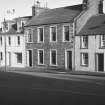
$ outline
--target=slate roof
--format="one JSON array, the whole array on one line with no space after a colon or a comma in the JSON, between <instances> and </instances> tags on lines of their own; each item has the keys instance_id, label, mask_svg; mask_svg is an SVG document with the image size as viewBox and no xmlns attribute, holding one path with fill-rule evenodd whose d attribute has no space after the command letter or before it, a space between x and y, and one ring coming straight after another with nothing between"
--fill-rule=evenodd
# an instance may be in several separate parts
<instances>
[{"instance_id":1,"label":"slate roof","mask_svg":"<svg viewBox=\"0 0 105 105\"><path fill-rule=\"evenodd\" d=\"M9 31L5 32L1 32L0 35L14 35L19 34L23 34L23 30L22 32L17 32L17 25L15 24L13 25L12 26Z\"/></svg>"},{"instance_id":2,"label":"slate roof","mask_svg":"<svg viewBox=\"0 0 105 105\"><path fill-rule=\"evenodd\" d=\"M105 14L100 14L98 15L92 16L87 22L86 24L81 30L78 35L100 35L105 34Z\"/></svg>"},{"instance_id":3,"label":"slate roof","mask_svg":"<svg viewBox=\"0 0 105 105\"><path fill-rule=\"evenodd\" d=\"M74 18L78 15L79 15L82 10L82 4L78 4L80 5L68 6L59 8L51 9L47 10L43 12L38 15L34 16L28 23L26 26L28 27L29 26L35 26L39 25L54 24L61 23L72 22Z\"/></svg>"},{"instance_id":4,"label":"slate roof","mask_svg":"<svg viewBox=\"0 0 105 105\"><path fill-rule=\"evenodd\" d=\"M24 16L22 17L14 18L14 20L17 20L25 18L31 19L33 17L31 16Z\"/></svg>"}]
</instances>

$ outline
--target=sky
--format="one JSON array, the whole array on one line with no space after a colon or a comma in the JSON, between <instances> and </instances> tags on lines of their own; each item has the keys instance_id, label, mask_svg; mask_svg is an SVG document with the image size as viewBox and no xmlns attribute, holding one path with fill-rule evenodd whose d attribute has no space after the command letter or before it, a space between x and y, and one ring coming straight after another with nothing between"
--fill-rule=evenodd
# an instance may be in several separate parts
<instances>
[{"instance_id":1,"label":"sky","mask_svg":"<svg viewBox=\"0 0 105 105\"><path fill-rule=\"evenodd\" d=\"M0 0L0 22L4 17L7 18L11 18L11 16L14 17L28 16L32 14L31 9L32 5L34 4L34 0ZM65 6L78 4L82 3L82 0L39 0L42 4L43 6L46 1L48 2L47 5L48 3L48 8L55 8ZM14 8L15 10L14 14L7 14L7 11L10 10L12 11Z\"/></svg>"},{"instance_id":2,"label":"sky","mask_svg":"<svg viewBox=\"0 0 105 105\"><path fill-rule=\"evenodd\" d=\"M11 16L14 17L28 16L32 14L31 8L34 3L34 0L0 0L0 20L1 22L4 18L4 17L8 19L9 18L11 18ZM39 0L42 4L42 5L47 1L48 3L48 8L56 8L65 6L74 5L82 3L82 0L43 0ZM9 10L13 10L14 8L15 10L14 14L8 15L10 14L7 14L8 9Z\"/></svg>"}]
</instances>

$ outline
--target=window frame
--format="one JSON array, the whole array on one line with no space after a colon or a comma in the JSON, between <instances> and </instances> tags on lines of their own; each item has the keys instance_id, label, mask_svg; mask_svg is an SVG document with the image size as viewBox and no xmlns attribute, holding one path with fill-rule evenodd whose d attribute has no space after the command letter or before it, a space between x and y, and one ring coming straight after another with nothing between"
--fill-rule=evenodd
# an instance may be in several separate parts
<instances>
[{"instance_id":1,"label":"window frame","mask_svg":"<svg viewBox=\"0 0 105 105\"><path fill-rule=\"evenodd\" d=\"M55 49L50 49L50 65L53 66L58 66L57 61L57 50ZM52 61L52 51L55 51L56 53L56 64L53 64Z\"/></svg>"},{"instance_id":2,"label":"window frame","mask_svg":"<svg viewBox=\"0 0 105 105\"><path fill-rule=\"evenodd\" d=\"M71 42L70 35L70 24L64 24L63 26L63 42ZM65 27L64 29L65 26L69 26L69 41L65 40Z\"/></svg>"},{"instance_id":3,"label":"window frame","mask_svg":"<svg viewBox=\"0 0 105 105\"><path fill-rule=\"evenodd\" d=\"M80 53L80 62L81 64L79 65L86 67L90 66L89 65L89 54L86 52L82 52L84 53ZM87 54L88 59L87 60L86 62L86 59L84 59L84 54ZM87 62L87 64L85 63ZM86 55L85 56L86 58ZM83 64L83 62L84 62L84 63Z\"/></svg>"},{"instance_id":4,"label":"window frame","mask_svg":"<svg viewBox=\"0 0 105 105\"><path fill-rule=\"evenodd\" d=\"M4 37L0 36L0 46L4 45L3 44L3 38Z\"/></svg>"},{"instance_id":5,"label":"window frame","mask_svg":"<svg viewBox=\"0 0 105 105\"><path fill-rule=\"evenodd\" d=\"M17 44L19 47L21 43L21 39L20 36L17 36Z\"/></svg>"},{"instance_id":6,"label":"window frame","mask_svg":"<svg viewBox=\"0 0 105 105\"><path fill-rule=\"evenodd\" d=\"M37 42L40 43L44 43L44 26L40 26L42 27L37 27ZM40 40L41 38L40 39L40 35L39 32L40 34L39 29L41 29L42 28L43 30L43 41Z\"/></svg>"},{"instance_id":7,"label":"window frame","mask_svg":"<svg viewBox=\"0 0 105 105\"><path fill-rule=\"evenodd\" d=\"M8 45L11 46L11 36L8 36Z\"/></svg>"},{"instance_id":8,"label":"window frame","mask_svg":"<svg viewBox=\"0 0 105 105\"><path fill-rule=\"evenodd\" d=\"M105 45L102 43L105 43L105 35L102 35L100 37L100 46L101 48L105 48ZM103 36L104 36L104 40L103 41Z\"/></svg>"},{"instance_id":9,"label":"window frame","mask_svg":"<svg viewBox=\"0 0 105 105\"><path fill-rule=\"evenodd\" d=\"M4 60L3 59L3 52L0 52L0 61Z\"/></svg>"},{"instance_id":10,"label":"window frame","mask_svg":"<svg viewBox=\"0 0 105 105\"><path fill-rule=\"evenodd\" d=\"M83 49L88 49L89 45L89 36L85 35L81 35L83 36L80 36L80 48ZM84 36L86 38L87 36L87 43L85 38L85 42L84 41ZM85 46L85 43L86 43L87 46Z\"/></svg>"},{"instance_id":11,"label":"window frame","mask_svg":"<svg viewBox=\"0 0 105 105\"><path fill-rule=\"evenodd\" d=\"M51 25L50 28L50 42L57 42L57 29L57 25ZM52 29L53 27L56 28L55 31L56 29L56 40L54 41L52 37L53 36L52 33Z\"/></svg>"},{"instance_id":12,"label":"window frame","mask_svg":"<svg viewBox=\"0 0 105 105\"><path fill-rule=\"evenodd\" d=\"M27 43L33 43L33 30L34 29L31 28L27 29L26 33L27 35ZM29 31L31 31L31 41L29 41Z\"/></svg>"},{"instance_id":13,"label":"window frame","mask_svg":"<svg viewBox=\"0 0 105 105\"><path fill-rule=\"evenodd\" d=\"M44 65L44 49L39 49L37 50L38 58L38 65ZM43 63L40 62L40 51L43 51Z\"/></svg>"}]
</instances>

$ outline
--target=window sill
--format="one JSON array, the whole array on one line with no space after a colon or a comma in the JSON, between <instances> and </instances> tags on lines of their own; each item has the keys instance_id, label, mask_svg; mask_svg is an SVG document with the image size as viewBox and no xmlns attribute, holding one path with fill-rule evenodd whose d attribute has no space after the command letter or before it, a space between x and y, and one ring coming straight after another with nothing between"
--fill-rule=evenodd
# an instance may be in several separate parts
<instances>
[{"instance_id":1,"label":"window sill","mask_svg":"<svg viewBox=\"0 0 105 105\"><path fill-rule=\"evenodd\" d=\"M39 42L39 41L36 43L45 43L43 42Z\"/></svg>"},{"instance_id":2,"label":"window sill","mask_svg":"<svg viewBox=\"0 0 105 105\"><path fill-rule=\"evenodd\" d=\"M45 64L37 64L40 66L45 66Z\"/></svg>"},{"instance_id":3,"label":"window sill","mask_svg":"<svg viewBox=\"0 0 105 105\"><path fill-rule=\"evenodd\" d=\"M23 63L16 63L20 65Z\"/></svg>"},{"instance_id":4,"label":"window sill","mask_svg":"<svg viewBox=\"0 0 105 105\"><path fill-rule=\"evenodd\" d=\"M49 65L55 67L59 65L55 64L57 65L52 64Z\"/></svg>"},{"instance_id":5,"label":"window sill","mask_svg":"<svg viewBox=\"0 0 105 105\"><path fill-rule=\"evenodd\" d=\"M98 48L100 49L105 49L105 46L101 47Z\"/></svg>"},{"instance_id":6,"label":"window sill","mask_svg":"<svg viewBox=\"0 0 105 105\"><path fill-rule=\"evenodd\" d=\"M57 41L50 41L50 43L57 43Z\"/></svg>"},{"instance_id":7,"label":"window sill","mask_svg":"<svg viewBox=\"0 0 105 105\"><path fill-rule=\"evenodd\" d=\"M83 67L88 67L88 65L81 65L83 64L79 65Z\"/></svg>"},{"instance_id":8,"label":"window sill","mask_svg":"<svg viewBox=\"0 0 105 105\"><path fill-rule=\"evenodd\" d=\"M80 49L88 49L88 47L84 48L81 47Z\"/></svg>"},{"instance_id":9,"label":"window sill","mask_svg":"<svg viewBox=\"0 0 105 105\"><path fill-rule=\"evenodd\" d=\"M73 43L73 41L63 41L63 43Z\"/></svg>"},{"instance_id":10,"label":"window sill","mask_svg":"<svg viewBox=\"0 0 105 105\"><path fill-rule=\"evenodd\" d=\"M26 43L32 44L34 42L28 42Z\"/></svg>"}]
</instances>

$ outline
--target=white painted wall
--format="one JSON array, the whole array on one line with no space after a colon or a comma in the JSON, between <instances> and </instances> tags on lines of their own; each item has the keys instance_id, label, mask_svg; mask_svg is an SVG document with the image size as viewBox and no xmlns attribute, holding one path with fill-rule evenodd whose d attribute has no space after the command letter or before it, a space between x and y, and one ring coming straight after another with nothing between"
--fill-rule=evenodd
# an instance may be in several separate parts
<instances>
[{"instance_id":1,"label":"white painted wall","mask_svg":"<svg viewBox=\"0 0 105 105\"><path fill-rule=\"evenodd\" d=\"M10 59L11 63L11 66L9 67L25 67L25 46L24 35L22 34L18 34L20 35L6 35L6 59L7 63L6 61L7 65L9 65L9 57L8 52L12 53L11 54L11 61ZM3 44L4 45L0 46L0 51L4 52L3 53L3 60L0 65L1 66L5 66L5 36L3 35L2 34L3 38ZM18 64L16 58L16 54L14 53L22 53L22 64ZM11 38L11 46L8 45L8 36L12 37ZM17 44L17 36L20 36L20 45Z\"/></svg>"},{"instance_id":2,"label":"white painted wall","mask_svg":"<svg viewBox=\"0 0 105 105\"><path fill-rule=\"evenodd\" d=\"M96 71L95 62L95 54L98 53L104 53L104 68L105 66L105 49L100 49L100 35L96 35L95 37L95 35L91 35L90 37L89 35L89 44L88 49L80 49L80 36L76 36L75 39L75 70L80 71L78 70L84 71L88 71L95 72ZM88 67L84 67L80 65L80 53L82 53L85 52L89 54L89 66ZM105 72L105 67L104 70Z\"/></svg>"}]
</instances>

